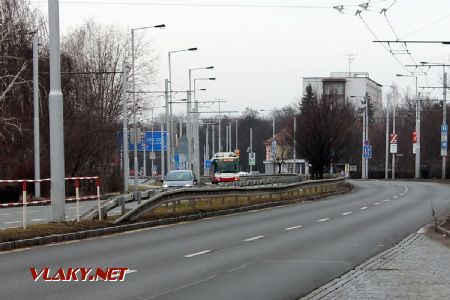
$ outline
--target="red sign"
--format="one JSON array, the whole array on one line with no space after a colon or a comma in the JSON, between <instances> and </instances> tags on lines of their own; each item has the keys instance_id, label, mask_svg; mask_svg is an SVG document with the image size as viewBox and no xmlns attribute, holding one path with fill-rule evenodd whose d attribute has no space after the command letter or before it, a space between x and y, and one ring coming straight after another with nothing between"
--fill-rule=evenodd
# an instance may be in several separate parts
<instances>
[{"instance_id":1,"label":"red sign","mask_svg":"<svg viewBox=\"0 0 450 300\"><path fill-rule=\"evenodd\" d=\"M412 140L413 144L416 144L417 142L417 134L418 133L414 132L412 134Z\"/></svg>"},{"instance_id":2,"label":"red sign","mask_svg":"<svg viewBox=\"0 0 450 300\"><path fill-rule=\"evenodd\" d=\"M390 144L397 144L398 142L398 134L394 133L396 134L390 134Z\"/></svg>"}]
</instances>

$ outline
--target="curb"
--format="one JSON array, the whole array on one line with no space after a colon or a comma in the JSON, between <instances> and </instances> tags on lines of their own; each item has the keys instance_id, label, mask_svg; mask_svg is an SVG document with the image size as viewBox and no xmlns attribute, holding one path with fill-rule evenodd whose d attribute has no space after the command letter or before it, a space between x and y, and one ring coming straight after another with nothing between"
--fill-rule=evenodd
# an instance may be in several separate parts
<instances>
[{"instance_id":1,"label":"curb","mask_svg":"<svg viewBox=\"0 0 450 300\"><path fill-rule=\"evenodd\" d=\"M0 252L13 250L23 248L67 241L78 240L130 231L146 228L179 223L189 221L232 214L271 207L284 206L297 203L304 203L307 201L316 200L334 195L338 195L346 193L352 190L354 186L351 186L343 191L324 194L319 196L315 196L298 199L264 203L253 205L210 212L200 213L177 217L154 220L122 225L116 225L111 227L96 229L60 234L53 234L48 236L38 237L27 239L0 243Z\"/></svg>"},{"instance_id":2,"label":"curb","mask_svg":"<svg viewBox=\"0 0 450 300\"><path fill-rule=\"evenodd\" d=\"M333 280L313 290L299 299L300 300L319 300L326 297L332 297L332 293L337 291L342 287L352 280L357 277L364 276L369 271L378 269L395 258L399 255L405 252L414 245L414 243L422 238L422 234L414 233L407 236L402 240L391 248L387 249L376 255L340 276Z\"/></svg>"}]
</instances>

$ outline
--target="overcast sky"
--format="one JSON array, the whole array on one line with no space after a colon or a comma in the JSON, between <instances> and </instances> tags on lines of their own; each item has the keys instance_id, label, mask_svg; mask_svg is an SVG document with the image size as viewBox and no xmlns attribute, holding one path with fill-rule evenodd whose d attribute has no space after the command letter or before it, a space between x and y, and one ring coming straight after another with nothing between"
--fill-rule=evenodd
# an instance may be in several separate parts
<instances>
[{"instance_id":1,"label":"overcast sky","mask_svg":"<svg viewBox=\"0 0 450 300\"><path fill-rule=\"evenodd\" d=\"M396 73L406 73L405 69L382 45L371 42L375 39L370 30L381 40L396 40L395 32L401 40L450 40L450 0L400 0L370 1L369 11L363 11L360 17L355 15L358 5L368 1L340 0L317 0L313 1L293 0L175 0L101 0L97 1L60 1L60 21L62 34L72 27L77 27L90 17L103 24L115 24L125 28L133 28L164 23L168 27L163 30L150 29L140 32L144 39L153 41L155 50L159 57L157 83L162 89L164 80L168 75L168 51L198 46L199 51L174 54L172 62L173 89L188 89L188 69L212 65L216 70L195 72L195 77L217 77L215 82L197 81L200 88L207 88L200 98L204 100L223 99L228 101L222 109L243 111L247 106L256 109L273 109L289 105L302 95L302 77L317 76L329 76L329 72L348 71L348 53L356 54L350 70L360 72L369 72L371 78L380 84L387 85L396 82L402 90L413 86L413 78L395 78ZM395 56L404 64L411 64L415 61L450 62L450 47L439 44L408 44L412 58L404 54ZM432 68L427 76L419 76L419 86L441 84L442 68ZM32 5L47 15L47 1L33 1ZM332 7L344 4L343 14ZM380 13L382 8L389 8L385 15ZM433 93L441 98L442 89ZM395 49L404 49L399 45L391 45Z\"/></svg>"}]
</instances>

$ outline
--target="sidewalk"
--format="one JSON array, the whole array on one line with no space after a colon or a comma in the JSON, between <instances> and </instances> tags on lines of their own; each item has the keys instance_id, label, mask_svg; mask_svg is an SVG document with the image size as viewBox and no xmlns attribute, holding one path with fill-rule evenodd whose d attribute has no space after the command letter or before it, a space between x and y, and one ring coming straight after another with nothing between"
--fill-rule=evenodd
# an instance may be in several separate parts
<instances>
[{"instance_id":1,"label":"sidewalk","mask_svg":"<svg viewBox=\"0 0 450 300\"><path fill-rule=\"evenodd\" d=\"M395 246L379 254L356 268L305 296L301 299L378 299L450 299L450 239L443 238L441 234L430 232L412 234Z\"/></svg>"}]
</instances>

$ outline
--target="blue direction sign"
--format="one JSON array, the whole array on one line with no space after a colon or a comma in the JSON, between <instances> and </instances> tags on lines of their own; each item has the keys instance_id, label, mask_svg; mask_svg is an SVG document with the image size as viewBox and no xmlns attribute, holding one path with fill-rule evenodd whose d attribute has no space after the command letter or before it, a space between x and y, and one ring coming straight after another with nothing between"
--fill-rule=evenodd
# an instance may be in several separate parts
<instances>
[{"instance_id":1,"label":"blue direction sign","mask_svg":"<svg viewBox=\"0 0 450 300\"><path fill-rule=\"evenodd\" d=\"M443 141L442 143L441 141L441 149L443 150L447 150L448 148L448 142L447 141Z\"/></svg>"},{"instance_id":2,"label":"blue direction sign","mask_svg":"<svg viewBox=\"0 0 450 300\"><path fill-rule=\"evenodd\" d=\"M372 158L372 146L368 145L369 146L363 146L363 157L366 158L370 158L368 159Z\"/></svg>"},{"instance_id":3,"label":"blue direction sign","mask_svg":"<svg viewBox=\"0 0 450 300\"><path fill-rule=\"evenodd\" d=\"M442 125L441 126L441 133L447 133L448 131L448 125L446 124Z\"/></svg>"},{"instance_id":4,"label":"blue direction sign","mask_svg":"<svg viewBox=\"0 0 450 300\"><path fill-rule=\"evenodd\" d=\"M160 152L161 150L162 140L161 135L162 137L161 131L146 131L144 135L145 141L145 151L150 152ZM164 131L164 151L167 151L167 133L168 132ZM138 151L143 151L144 149L144 144L141 140L138 144ZM130 143L129 146L129 151L133 151L134 149L134 144Z\"/></svg>"},{"instance_id":5,"label":"blue direction sign","mask_svg":"<svg viewBox=\"0 0 450 300\"><path fill-rule=\"evenodd\" d=\"M205 168L209 169L211 165L211 161L209 160L205 160Z\"/></svg>"}]
</instances>

